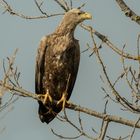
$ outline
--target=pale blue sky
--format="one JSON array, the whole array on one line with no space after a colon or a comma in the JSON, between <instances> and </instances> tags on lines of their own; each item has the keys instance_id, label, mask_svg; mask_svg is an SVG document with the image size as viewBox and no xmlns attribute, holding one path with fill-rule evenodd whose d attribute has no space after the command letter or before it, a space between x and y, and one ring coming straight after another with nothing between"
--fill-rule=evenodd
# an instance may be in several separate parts
<instances>
[{"instance_id":1,"label":"pale blue sky","mask_svg":"<svg viewBox=\"0 0 140 140\"><path fill-rule=\"evenodd\" d=\"M15 48L19 48L16 60L16 64L21 74L20 80L22 87L34 93L34 83L35 63L36 51L41 37L54 31L54 30L60 21L62 16L50 18L51 19L29 20L22 19L18 17L10 15L6 13L4 14L0 14L0 63L4 57L5 58L10 55L14 52ZM6 128L4 132L0 134L0 139L5 140L33 140L58 140L59 138L55 136L51 133L50 128L52 128L57 132L66 136L74 136L77 134L74 129L66 124L62 123L56 119L51 123L49 125L41 123L38 116L38 106L37 102L31 99L25 98L20 98L17 102L13 104L14 109L10 112L2 119L0 119L0 130L4 127ZM93 21L86 21L85 23L91 26L108 37L118 48L122 48L122 47L126 42L129 51L133 53L136 49L136 42L137 36L140 32L140 26L126 17L124 15L114 0L87 0L86 3L87 3L83 9L89 12L93 15ZM81 54L81 59L79 71L77 79L73 93L70 100L76 104L95 109L98 111L103 112L105 100L103 99L104 95L100 87L104 85L99 78L101 71L95 56L89 58L90 50L88 52ZM109 49L102 49L102 53L107 69L110 74L110 77L114 80L121 71L120 58ZM36 8L33 0L29 0L27 1L23 0L17 1L19 0L6 0L10 2L17 11L25 13L27 15L38 15L40 14ZM132 132L132 128L126 127L121 128L118 124L113 124L111 123L107 131L107 134L115 137L120 136L125 136ZM88 115L82 115L83 124L85 124L85 130L92 135L94 135L90 128L94 128L98 131L101 124L100 120L93 117L88 117ZM119 115L130 119L139 118L129 113L120 111L120 107L109 101L108 109L108 113L115 115ZM75 33L75 37L80 40L81 51L85 49L86 43L91 43L87 32L82 29L78 27ZM51 0L46 0L46 9L51 12L63 12L59 6ZM132 0L127 0L127 4L140 15L140 1L136 0L132 2ZM72 111L68 111L70 118L75 122L77 122L77 113ZM119 89L122 94L127 93L127 88L122 85ZM73 6L77 7L82 4L85 0L75 1ZM140 136L139 129L134 136L134 140L138 140ZM0 13L2 13L4 9L0 8ZM0 118L5 113L1 112ZM85 138L83 137L78 140L85 140ZM4 111L8 111L9 107Z\"/></svg>"}]
</instances>

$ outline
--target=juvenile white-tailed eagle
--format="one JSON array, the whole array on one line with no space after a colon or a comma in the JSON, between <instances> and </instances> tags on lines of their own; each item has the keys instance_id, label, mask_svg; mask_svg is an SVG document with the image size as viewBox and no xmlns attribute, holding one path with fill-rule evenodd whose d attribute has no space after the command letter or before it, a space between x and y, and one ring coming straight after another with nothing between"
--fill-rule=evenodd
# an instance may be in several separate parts
<instances>
[{"instance_id":1,"label":"juvenile white-tailed eagle","mask_svg":"<svg viewBox=\"0 0 140 140\"><path fill-rule=\"evenodd\" d=\"M64 106L66 101L70 98L75 82L78 70L80 57L80 52L78 40L77 41L74 37L74 31L77 25L83 21L87 19L91 19L91 15L88 13L84 12L79 9L73 9L65 13L65 14L60 24L57 28L52 34L45 36L41 39L40 45L38 49L38 52L36 60L35 84L35 86L36 94L40 94L38 95L43 98L43 102L39 101L39 116L42 122L44 122L48 123L53 120L56 116L62 109ZM55 100L55 102L52 101Z\"/></svg>"}]
</instances>

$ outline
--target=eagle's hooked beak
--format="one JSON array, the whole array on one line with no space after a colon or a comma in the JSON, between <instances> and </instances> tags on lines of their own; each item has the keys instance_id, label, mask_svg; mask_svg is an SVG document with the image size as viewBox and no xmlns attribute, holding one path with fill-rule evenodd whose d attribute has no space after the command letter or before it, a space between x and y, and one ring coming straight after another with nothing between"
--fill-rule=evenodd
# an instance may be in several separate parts
<instances>
[{"instance_id":1,"label":"eagle's hooked beak","mask_svg":"<svg viewBox=\"0 0 140 140\"><path fill-rule=\"evenodd\" d=\"M92 15L90 13L84 12L85 13L81 14L81 18L84 20L88 19L92 19Z\"/></svg>"}]
</instances>

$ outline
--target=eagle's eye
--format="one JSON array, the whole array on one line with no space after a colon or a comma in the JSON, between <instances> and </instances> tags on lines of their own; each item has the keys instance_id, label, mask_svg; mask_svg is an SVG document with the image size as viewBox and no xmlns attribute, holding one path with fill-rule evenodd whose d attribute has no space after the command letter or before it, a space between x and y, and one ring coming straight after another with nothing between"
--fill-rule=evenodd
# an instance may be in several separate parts
<instances>
[{"instance_id":1,"label":"eagle's eye","mask_svg":"<svg viewBox=\"0 0 140 140\"><path fill-rule=\"evenodd\" d=\"M76 13L79 15L80 15L84 12L79 11L81 12Z\"/></svg>"}]
</instances>

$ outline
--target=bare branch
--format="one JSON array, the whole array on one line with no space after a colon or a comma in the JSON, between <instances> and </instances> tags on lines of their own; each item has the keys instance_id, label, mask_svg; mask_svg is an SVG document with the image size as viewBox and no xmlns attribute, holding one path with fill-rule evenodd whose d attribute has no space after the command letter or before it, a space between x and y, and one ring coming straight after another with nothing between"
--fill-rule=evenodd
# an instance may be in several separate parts
<instances>
[{"instance_id":1,"label":"bare branch","mask_svg":"<svg viewBox=\"0 0 140 140\"><path fill-rule=\"evenodd\" d=\"M134 134L136 127L135 127L138 122L139 124L140 118L140 117L139 117L134 126L134 128L130 136L130 140L132 140L132 138Z\"/></svg>"},{"instance_id":2,"label":"bare branch","mask_svg":"<svg viewBox=\"0 0 140 140\"><path fill-rule=\"evenodd\" d=\"M66 121L74 128L78 131L81 136L84 136L88 138L88 139L95 140L95 139L84 132L83 129L81 129L78 127L70 120L69 119L66 113L66 110L64 110L64 113Z\"/></svg>"},{"instance_id":3,"label":"bare branch","mask_svg":"<svg viewBox=\"0 0 140 140\"><path fill-rule=\"evenodd\" d=\"M78 134L80 135L73 137L75 136L69 137L68 137L61 135L57 133L52 129L51 130L53 134L61 139L69 139L67 140L72 139L76 139L82 136L82 134Z\"/></svg>"},{"instance_id":4,"label":"bare branch","mask_svg":"<svg viewBox=\"0 0 140 140\"><path fill-rule=\"evenodd\" d=\"M8 3L9 2L4 1L6 0L2 0L0 1L0 5L3 5L1 6L5 9L4 13L7 12L11 15L13 15L26 19L39 19L52 17L62 15L65 13L61 13L51 14L49 15L42 11L41 8L42 7L38 7L38 8L41 12L43 15L44 16L40 15L42 16L28 16L18 12L13 9ZM36 4L39 4L37 3L35 4L38 6L40 6Z\"/></svg>"},{"instance_id":5,"label":"bare branch","mask_svg":"<svg viewBox=\"0 0 140 140\"><path fill-rule=\"evenodd\" d=\"M97 112L93 110L83 107L74 104L69 102L70 103L66 103L66 108L72 109L73 110L82 112L98 118L103 119L110 121L111 121L122 124L132 127L135 125L135 121L128 120L121 117L113 116L114 115L109 115L102 113ZM10 92L11 90L14 94L15 95L21 96L24 97L29 97L34 99L37 100L41 101L41 100L38 96L37 94L32 93L28 91L18 87L14 87L10 85L4 85L6 89L7 88ZM140 124L138 124L140 123L136 124L136 128L140 128ZM3 84L1 80L0 82L0 86L3 86Z\"/></svg>"},{"instance_id":6,"label":"bare branch","mask_svg":"<svg viewBox=\"0 0 140 140\"><path fill-rule=\"evenodd\" d=\"M48 14L41 9L41 7L43 3L42 1L40 4L36 1L38 0L34 0L35 3L40 12L44 15L48 17Z\"/></svg>"},{"instance_id":7,"label":"bare branch","mask_svg":"<svg viewBox=\"0 0 140 140\"><path fill-rule=\"evenodd\" d=\"M80 9L84 7L86 3L83 3L82 5L77 8L78 9Z\"/></svg>"},{"instance_id":8,"label":"bare branch","mask_svg":"<svg viewBox=\"0 0 140 140\"><path fill-rule=\"evenodd\" d=\"M128 136L130 135L123 137L120 136L119 138L115 138L108 136L106 137L109 138L109 140L125 140L130 137Z\"/></svg>"},{"instance_id":9,"label":"bare branch","mask_svg":"<svg viewBox=\"0 0 140 140\"><path fill-rule=\"evenodd\" d=\"M126 16L128 17L133 21L134 21L140 25L140 16L139 16L133 11L129 8L123 0L116 0L117 3Z\"/></svg>"},{"instance_id":10,"label":"bare branch","mask_svg":"<svg viewBox=\"0 0 140 140\"><path fill-rule=\"evenodd\" d=\"M66 13L69 9L70 8L66 7L66 3L65 5L64 0L54 0Z\"/></svg>"},{"instance_id":11,"label":"bare branch","mask_svg":"<svg viewBox=\"0 0 140 140\"><path fill-rule=\"evenodd\" d=\"M115 52L121 56L122 55L122 51L115 46L112 42L110 42L106 36L100 33L92 28L92 33L94 33L98 38L102 40L102 42L103 42L110 48ZM140 60L140 57L138 56L134 56L128 53L125 53L124 51L123 56L124 57L128 59L136 60ZM90 32L91 32L91 27L83 24L80 24L81 27Z\"/></svg>"},{"instance_id":12,"label":"bare branch","mask_svg":"<svg viewBox=\"0 0 140 140\"><path fill-rule=\"evenodd\" d=\"M98 139L98 140L102 140L106 137L105 136L109 122L110 121L103 121L103 126L102 124L100 135Z\"/></svg>"},{"instance_id":13,"label":"bare branch","mask_svg":"<svg viewBox=\"0 0 140 140\"><path fill-rule=\"evenodd\" d=\"M121 117L110 115L102 113L96 112L95 110L91 110L91 109L79 106L72 103L67 103L66 106L66 108L72 109L73 110L82 112L98 118L103 119L106 121L110 121L111 122L112 121L117 123L122 124L133 127L135 125L135 121L128 120ZM140 124L136 124L136 128L140 128Z\"/></svg>"},{"instance_id":14,"label":"bare branch","mask_svg":"<svg viewBox=\"0 0 140 140\"><path fill-rule=\"evenodd\" d=\"M64 4L67 10L69 11L70 9L69 5L65 0L61 0Z\"/></svg>"},{"instance_id":15,"label":"bare branch","mask_svg":"<svg viewBox=\"0 0 140 140\"><path fill-rule=\"evenodd\" d=\"M70 1L70 9L74 8L73 7L73 3L72 0L68 0Z\"/></svg>"},{"instance_id":16,"label":"bare branch","mask_svg":"<svg viewBox=\"0 0 140 140\"><path fill-rule=\"evenodd\" d=\"M140 111L140 110L139 106L136 106L127 101L125 98L120 96L120 95L114 87L111 82L109 78L107 73L106 68L101 58L97 47L96 46L95 40L94 39L93 34L92 30L93 31L91 27L90 26L91 30L91 33L90 31L91 35L91 37L94 45L93 49L94 48L95 51L96 49L96 54L98 61L102 68L102 71L106 79L107 84L113 94L116 98L117 101L124 107L131 111L136 112L134 113L139 113Z\"/></svg>"},{"instance_id":17,"label":"bare branch","mask_svg":"<svg viewBox=\"0 0 140 140\"><path fill-rule=\"evenodd\" d=\"M25 90L19 87L17 87L7 84L4 85L2 81L0 79L0 86L2 86L9 90L12 94L24 97L30 97L37 100L41 100L40 99L37 94L32 93Z\"/></svg>"},{"instance_id":18,"label":"bare branch","mask_svg":"<svg viewBox=\"0 0 140 140\"><path fill-rule=\"evenodd\" d=\"M109 122L110 121L105 121L103 118L102 123L102 124L99 137L96 139L101 140L103 140L105 137L107 130ZM108 103L108 99L105 104L104 113L105 115L106 113L107 105Z\"/></svg>"},{"instance_id":19,"label":"bare branch","mask_svg":"<svg viewBox=\"0 0 140 140\"><path fill-rule=\"evenodd\" d=\"M78 119L80 126L81 130L84 131L82 121L80 114L80 110L78 113Z\"/></svg>"},{"instance_id":20,"label":"bare branch","mask_svg":"<svg viewBox=\"0 0 140 140\"><path fill-rule=\"evenodd\" d=\"M140 33L137 38L137 55L140 56ZM139 61L139 74L140 72L140 59Z\"/></svg>"},{"instance_id":21,"label":"bare branch","mask_svg":"<svg viewBox=\"0 0 140 140\"><path fill-rule=\"evenodd\" d=\"M86 133L83 129L81 119L79 115L78 117L80 118L78 118L80 126L81 127L76 126L75 123L74 123L68 118L65 108L64 110L64 114L63 119L65 119L64 123L65 122L66 122L75 129L78 133L78 135L76 136L70 136L72 137L62 135L58 133L56 133L52 128L51 130L53 134L60 138L67 139L76 139L82 136L86 137L87 138L93 140L97 140L87 134Z\"/></svg>"},{"instance_id":22,"label":"bare branch","mask_svg":"<svg viewBox=\"0 0 140 140\"><path fill-rule=\"evenodd\" d=\"M20 98L18 97L17 96L14 100L13 97L13 95L5 104L0 107L0 112L4 110L5 108L10 106L14 103Z\"/></svg>"},{"instance_id":23,"label":"bare branch","mask_svg":"<svg viewBox=\"0 0 140 140\"><path fill-rule=\"evenodd\" d=\"M113 84L114 87L118 81L124 77L125 73L124 70L117 78Z\"/></svg>"}]
</instances>

